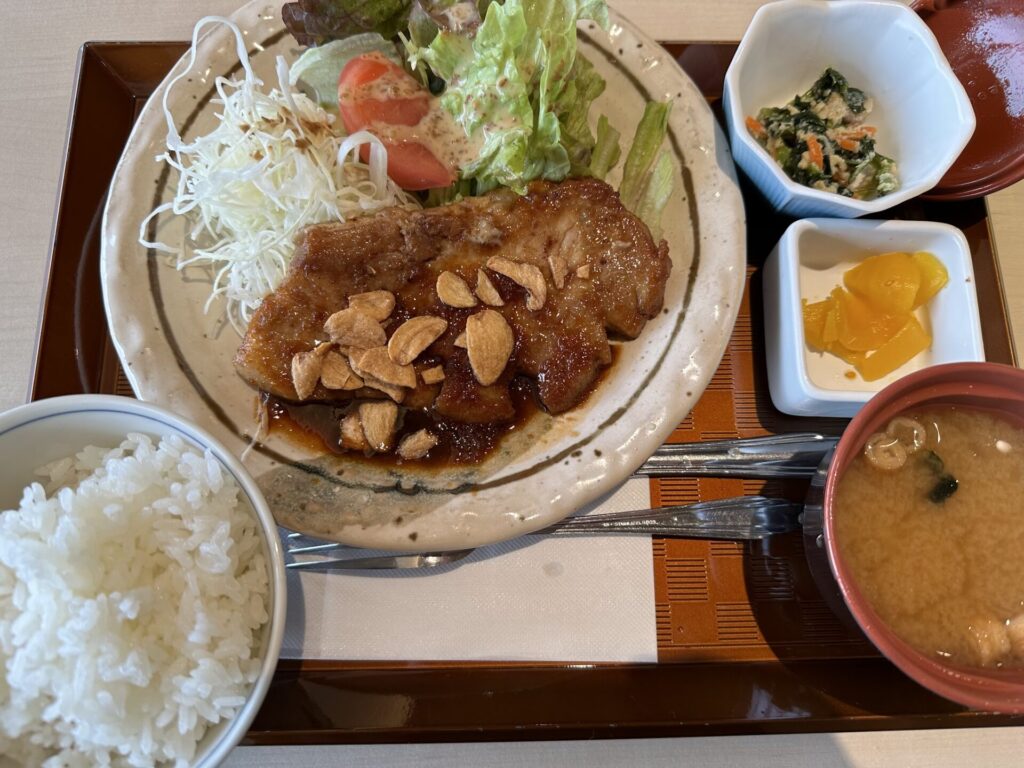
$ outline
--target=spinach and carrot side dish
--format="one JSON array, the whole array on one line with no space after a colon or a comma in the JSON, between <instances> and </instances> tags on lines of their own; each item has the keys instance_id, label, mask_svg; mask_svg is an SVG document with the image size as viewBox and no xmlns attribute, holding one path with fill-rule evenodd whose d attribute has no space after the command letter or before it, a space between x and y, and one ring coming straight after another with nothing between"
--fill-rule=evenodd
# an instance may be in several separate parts
<instances>
[{"instance_id":1,"label":"spinach and carrot side dish","mask_svg":"<svg viewBox=\"0 0 1024 768\"><path fill-rule=\"evenodd\" d=\"M845 77L834 69L828 67L811 88L782 107L766 107L760 110L756 118L747 116L746 127L791 179L806 186L860 200L871 200L894 191L900 186L895 160L876 152L876 128L864 123L873 106L872 99L861 90L849 85Z\"/></svg>"}]
</instances>

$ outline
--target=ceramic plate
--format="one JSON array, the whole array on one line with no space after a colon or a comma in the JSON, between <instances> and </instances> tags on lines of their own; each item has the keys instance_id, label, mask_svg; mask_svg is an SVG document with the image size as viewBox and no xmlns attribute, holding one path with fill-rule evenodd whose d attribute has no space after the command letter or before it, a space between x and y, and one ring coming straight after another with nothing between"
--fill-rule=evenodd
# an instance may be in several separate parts
<instances>
[{"instance_id":1,"label":"ceramic plate","mask_svg":"<svg viewBox=\"0 0 1024 768\"><path fill-rule=\"evenodd\" d=\"M209 274L179 273L167 259L138 245L139 224L151 209L170 198L176 179L155 158L162 150L167 130L160 104L167 80L154 94L142 112L115 173L104 219L101 275L111 335L135 393L200 423L246 460L282 525L356 546L423 551L472 547L511 538L549 525L609 492L626 479L667 437L697 401L722 358L739 306L745 275L745 225L743 208L727 143L698 89L662 48L613 11L609 32L585 21L580 26L580 48L609 84L591 114L605 113L625 138L630 137L647 99L674 99L667 145L676 165L675 192L662 221L673 261L663 313L650 322L638 340L621 345L615 364L583 406L556 417L540 414L505 439L498 451L479 467L439 472L418 472L316 455L277 434L246 452L256 428L256 393L235 374L231 361L241 339L223 320L222 304L203 309L209 294ZM212 129L217 111L210 101L213 78L238 71L233 37L222 25L201 38L194 72L175 86L167 103L185 140ZM231 17L246 34L255 71L267 83L275 83L274 60L278 53L292 61L300 51L279 20L279 4L246 4ZM160 238L172 242L184 232L182 220L160 219ZM168 77L187 66L183 58Z\"/></svg>"}]
</instances>

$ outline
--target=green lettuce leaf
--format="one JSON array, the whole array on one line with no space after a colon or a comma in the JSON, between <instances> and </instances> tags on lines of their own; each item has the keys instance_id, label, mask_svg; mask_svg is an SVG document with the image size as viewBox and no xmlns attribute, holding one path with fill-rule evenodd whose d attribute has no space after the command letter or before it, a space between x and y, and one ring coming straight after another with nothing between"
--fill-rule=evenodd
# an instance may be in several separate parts
<instances>
[{"instance_id":1,"label":"green lettuce leaf","mask_svg":"<svg viewBox=\"0 0 1024 768\"><path fill-rule=\"evenodd\" d=\"M608 17L604 0L507 0L488 4L483 22L473 38L443 28L426 48L406 42L414 67L422 60L448 84L440 103L482 146L476 159L462 168L463 176L475 178L479 192L498 186L508 186L522 193L528 181L539 178L561 180L573 172L586 172L595 141L586 120L591 104L606 84L584 57L577 55L576 22L587 18L607 27Z\"/></svg>"},{"instance_id":2,"label":"green lettuce leaf","mask_svg":"<svg viewBox=\"0 0 1024 768\"><path fill-rule=\"evenodd\" d=\"M596 142L588 123L588 115L591 103L604 91L606 83L594 70L593 66L583 55L577 55L560 100L562 107L559 116L561 127L561 140L568 153L572 175L585 175L588 170L591 156Z\"/></svg>"},{"instance_id":3,"label":"green lettuce leaf","mask_svg":"<svg viewBox=\"0 0 1024 768\"><path fill-rule=\"evenodd\" d=\"M672 192L674 171L669 154L660 150L667 133L671 101L663 102L649 102L637 127L635 135L623 167L623 177L619 189L620 198L624 206L646 223L656 241L659 237L661 214Z\"/></svg>"},{"instance_id":4,"label":"green lettuce leaf","mask_svg":"<svg viewBox=\"0 0 1024 768\"><path fill-rule=\"evenodd\" d=\"M644 186L643 192L632 212L647 225L654 240L659 240L661 236L661 215L670 198L674 184L674 169L670 158L667 152L661 151L650 173Z\"/></svg>"},{"instance_id":5,"label":"green lettuce leaf","mask_svg":"<svg viewBox=\"0 0 1024 768\"><path fill-rule=\"evenodd\" d=\"M671 102L649 102L639 123L624 165L622 182L619 189L620 198L625 206L634 213L645 190L649 171L655 160L666 135Z\"/></svg>"},{"instance_id":6,"label":"green lettuce leaf","mask_svg":"<svg viewBox=\"0 0 1024 768\"><path fill-rule=\"evenodd\" d=\"M620 135L619 131L612 126L605 115L601 115L598 122L597 129L596 143L592 152L588 174L602 181L616 165L621 157L621 148L619 143Z\"/></svg>"}]
</instances>

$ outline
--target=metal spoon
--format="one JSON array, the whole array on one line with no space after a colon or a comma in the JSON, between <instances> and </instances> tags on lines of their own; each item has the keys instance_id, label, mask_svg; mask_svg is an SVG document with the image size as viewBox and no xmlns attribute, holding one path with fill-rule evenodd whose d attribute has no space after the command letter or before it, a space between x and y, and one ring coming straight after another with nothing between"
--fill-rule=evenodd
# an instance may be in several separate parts
<instances>
[{"instance_id":1,"label":"metal spoon","mask_svg":"<svg viewBox=\"0 0 1024 768\"><path fill-rule=\"evenodd\" d=\"M469 555L474 549L447 552L352 558L339 558L287 563L285 567L292 570L317 571L356 570L396 570L438 567L459 561ZM335 544L333 548L341 548L345 545Z\"/></svg>"}]
</instances>

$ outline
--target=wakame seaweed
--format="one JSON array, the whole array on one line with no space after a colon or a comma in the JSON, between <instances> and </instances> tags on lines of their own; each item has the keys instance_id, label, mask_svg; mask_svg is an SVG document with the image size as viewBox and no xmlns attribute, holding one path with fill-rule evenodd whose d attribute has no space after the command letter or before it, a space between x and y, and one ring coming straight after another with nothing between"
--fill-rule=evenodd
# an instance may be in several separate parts
<instances>
[{"instance_id":1,"label":"wakame seaweed","mask_svg":"<svg viewBox=\"0 0 1024 768\"><path fill-rule=\"evenodd\" d=\"M929 493L928 496L929 500L937 504L942 504L958 490L959 484L957 479L951 475L946 474L940 477Z\"/></svg>"},{"instance_id":2,"label":"wakame seaweed","mask_svg":"<svg viewBox=\"0 0 1024 768\"><path fill-rule=\"evenodd\" d=\"M942 504L958 490L959 482L952 474L946 472L944 462L938 454L931 450L925 450L921 457L922 463L938 478L928 494L929 500L937 504Z\"/></svg>"}]
</instances>

